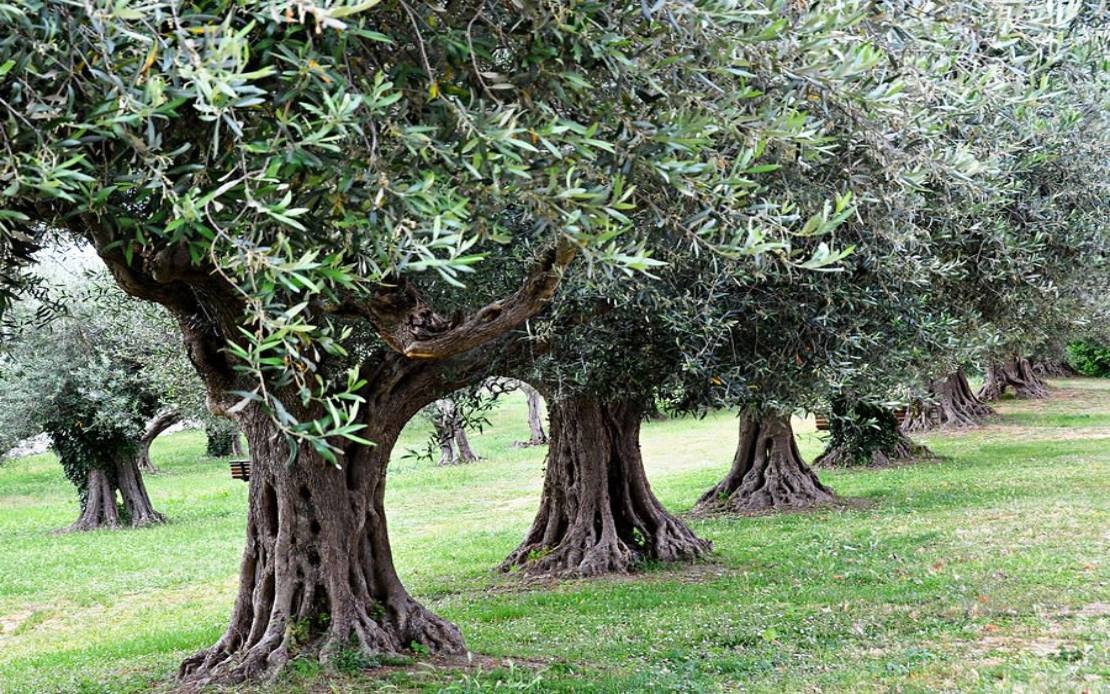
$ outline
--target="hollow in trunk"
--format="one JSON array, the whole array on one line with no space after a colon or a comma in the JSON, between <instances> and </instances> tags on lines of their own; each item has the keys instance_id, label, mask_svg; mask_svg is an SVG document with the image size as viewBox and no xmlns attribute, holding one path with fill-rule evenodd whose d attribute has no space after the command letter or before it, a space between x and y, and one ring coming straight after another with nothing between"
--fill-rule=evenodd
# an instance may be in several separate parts
<instances>
[{"instance_id":1,"label":"hollow in trunk","mask_svg":"<svg viewBox=\"0 0 1110 694\"><path fill-rule=\"evenodd\" d=\"M664 509L651 490L644 468L639 443L642 410L630 403L605 402L584 398L571 398L552 404L550 412L550 443L540 509L523 543L501 564L504 571L520 566L526 574L580 577L629 572L641 560L676 561L698 557L711 551L711 543L696 536L684 523Z\"/></svg>"},{"instance_id":2,"label":"hollow in trunk","mask_svg":"<svg viewBox=\"0 0 1110 694\"><path fill-rule=\"evenodd\" d=\"M730 471L722 481L701 496L695 511L713 513L745 513L796 510L835 502L835 494L821 482L813 471L803 460L797 447L788 413L749 413L741 415L739 440Z\"/></svg>"}]
</instances>

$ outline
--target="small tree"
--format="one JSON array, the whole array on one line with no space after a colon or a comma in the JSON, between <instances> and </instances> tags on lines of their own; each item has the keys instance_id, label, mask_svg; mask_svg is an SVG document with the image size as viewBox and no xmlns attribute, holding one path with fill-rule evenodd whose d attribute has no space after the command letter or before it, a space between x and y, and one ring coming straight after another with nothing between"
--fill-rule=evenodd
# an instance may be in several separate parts
<instances>
[{"instance_id":1,"label":"small tree","mask_svg":"<svg viewBox=\"0 0 1110 694\"><path fill-rule=\"evenodd\" d=\"M178 415L165 414L169 405L165 374L173 371L162 358L167 342L174 339L167 320L117 292L91 285L80 303L69 302L67 314L35 329L22 331L0 359L0 408L48 434L68 479L78 488L82 512L68 530L87 530L125 525L136 527L163 522L164 516L153 508L142 477L144 467L152 468L149 457L149 443Z\"/></svg>"}]
</instances>

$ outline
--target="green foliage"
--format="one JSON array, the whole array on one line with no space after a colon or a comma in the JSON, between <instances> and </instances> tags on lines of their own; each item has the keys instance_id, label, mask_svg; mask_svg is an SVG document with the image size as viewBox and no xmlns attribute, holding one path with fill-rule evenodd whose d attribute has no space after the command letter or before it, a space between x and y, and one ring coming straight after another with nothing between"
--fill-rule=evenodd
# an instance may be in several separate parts
<instances>
[{"instance_id":1,"label":"green foliage","mask_svg":"<svg viewBox=\"0 0 1110 694\"><path fill-rule=\"evenodd\" d=\"M897 420L889 405L885 406L862 402L848 403L842 400L833 400L829 421L829 435L828 450L836 450L839 455L838 464L845 466L867 466L873 463L872 455L877 452L885 455L892 451L901 439Z\"/></svg>"},{"instance_id":2,"label":"green foliage","mask_svg":"<svg viewBox=\"0 0 1110 694\"><path fill-rule=\"evenodd\" d=\"M217 418L211 418L212 421L206 422L205 430L206 438L206 449L205 453L207 457L226 457L232 454L234 439L240 435L237 426L232 422Z\"/></svg>"},{"instance_id":3,"label":"green foliage","mask_svg":"<svg viewBox=\"0 0 1110 694\"><path fill-rule=\"evenodd\" d=\"M775 66L776 51L793 44L779 15L794 3L699 1L651 8L642 3L392 4L277 5L265 2L107 4L99 7L34 1L0 5L5 78L0 84L5 150L0 152L0 232L7 239L60 230L89 239L118 266L136 273L130 289L168 303L185 300L150 289L165 280L221 288L224 304L247 329L223 331L240 374L250 377L235 395L267 409L287 436L334 460L330 437L357 438L360 381L350 362L356 331L331 313L371 302L383 286L410 275L430 275L432 284L457 288L473 274L480 242L510 243L522 227L546 242L575 246L593 266L629 273L655 267L644 242L661 231L682 235L706 251L744 257L775 250L790 255L794 235L810 236L826 228L824 201L805 206L763 191L777 169L770 155L809 158L829 146L821 115L806 97L858 81L862 92L881 57L867 42L837 41L835 28L858 22L863 2L845 2L801 21L813 38L790 48L796 76ZM827 247L797 260L814 268L835 260L839 252Z\"/></svg>"},{"instance_id":4,"label":"green foliage","mask_svg":"<svg viewBox=\"0 0 1110 694\"><path fill-rule=\"evenodd\" d=\"M1110 346L1089 341L1078 341L1070 343L1067 347L1067 363L1077 372L1083 375L1099 377L1110 377Z\"/></svg>"},{"instance_id":5,"label":"green foliage","mask_svg":"<svg viewBox=\"0 0 1110 694\"><path fill-rule=\"evenodd\" d=\"M174 406L187 413L200 402L199 385L177 352L173 327L159 309L127 298L101 279L73 289L67 299L67 312L44 325L17 333L0 361L0 443L13 442L30 434L47 433L69 480L78 488L84 505L87 476L93 468L112 474L120 459L132 454L148 420L164 407ZM20 304L18 311L34 312L34 305Z\"/></svg>"}]
</instances>

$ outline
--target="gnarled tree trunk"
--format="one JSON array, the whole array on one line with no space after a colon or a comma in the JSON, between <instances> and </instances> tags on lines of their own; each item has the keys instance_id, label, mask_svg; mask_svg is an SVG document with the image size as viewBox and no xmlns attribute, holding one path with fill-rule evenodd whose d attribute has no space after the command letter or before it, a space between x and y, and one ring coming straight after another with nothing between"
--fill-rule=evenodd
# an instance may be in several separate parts
<instances>
[{"instance_id":1,"label":"gnarled tree trunk","mask_svg":"<svg viewBox=\"0 0 1110 694\"><path fill-rule=\"evenodd\" d=\"M147 423L145 430L139 441L139 449L137 453L138 466L141 471L149 473L157 473L158 471L151 461L150 452L151 445L155 439L169 428L182 420L181 415L175 411L169 410L159 413Z\"/></svg>"},{"instance_id":2,"label":"gnarled tree trunk","mask_svg":"<svg viewBox=\"0 0 1110 694\"><path fill-rule=\"evenodd\" d=\"M455 403L449 399L442 399L435 402L436 412L433 418L436 439L440 448L440 457L438 465L443 466L475 462L479 459L471 447Z\"/></svg>"},{"instance_id":3,"label":"gnarled tree trunk","mask_svg":"<svg viewBox=\"0 0 1110 694\"><path fill-rule=\"evenodd\" d=\"M112 457L113 465L106 469L93 467L87 471L81 494L81 511L77 520L65 529L69 532L84 531L106 528L116 528L125 525L132 527L142 527L165 522L165 516L155 510L145 486L140 469L141 446L127 445L119 448ZM122 504L122 514L116 493Z\"/></svg>"},{"instance_id":4,"label":"gnarled tree trunk","mask_svg":"<svg viewBox=\"0 0 1110 694\"><path fill-rule=\"evenodd\" d=\"M154 509L143 480L139 464L139 457L135 454L121 456L116 469L116 481L129 523L133 527L141 527L165 522L165 516Z\"/></svg>"},{"instance_id":5,"label":"gnarled tree trunk","mask_svg":"<svg viewBox=\"0 0 1110 694\"><path fill-rule=\"evenodd\" d=\"M684 523L664 509L651 490L643 466L639 443L641 409L624 401L606 403L586 398L570 398L551 405L549 450L540 509L523 543L500 566L506 571L519 566L528 574L579 577L628 572L641 560L673 561L698 557L710 551L711 543L696 536Z\"/></svg>"},{"instance_id":6,"label":"gnarled tree trunk","mask_svg":"<svg viewBox=\"0 0 1110 694\"><path fill-rule=\"evenodd\" d=\"M833 415L830 419L830 440L825 450L814 462L814 467L849 467L854 466L885 467L896 462L935 457L927 447L911 440L902 430L894 413L886 408L859 403L850 408L842 403L834 403Z\"/></svg>"},{"instance_id":7,"label":"gnarled tree trunk","mask_svg":"<svg viewBox=\"0 0 1110 694\"><path fill-rule=\"evenodd\" d=\"M992 363L986 368L985 381L978 394L979 399L986 401L995 401L1001 398L1007 388L1012 388L1016 396L1020 398L1039 399L1047 398L1049 394L1047 388L1034 371L1028 359L1021 357L1015 357L1006 362Z\"/></svg>"},{"instance_id":8,"label":"gnarled tree trunk","mask_svg":"<svg viewBox=\"0 0 1110 694\"><path fill-rule=\"evenodd\" d=\"M743 513L803 509L835 501L835 494L818 480L817 476L803 460L798 450L790 422L790 414L780 413L759 414L750 412L741 415L739 441L730 471L723 480L700 497L695 510L699 512L720 512Z\"/></svg>"},{"instance_id":9,"label":"gnarled tree trunk","mask_svg":"<svg viewBox=\"0 0 1110 694\"><path fill-rule=\"evenodd\" d=\"M287 464L289 450L268 416L249 407L239 418L248 440L252 460L247 538L242 564L239 591L228 630L214 646L186 660L181 667L181 680L191 685L272 675L296 655L309 654L326 661L338 652L354 650L369 655L405 652L418 643L435 653L460 653L465 650L459 629L425 609L408 594L395 573L387 531L384 504L386 470L391 451L404 424L417 410L401 407L382 407L370 397L368 427L361 433L377 445L348 447L342 470L326 463L312 451L301 448L292 467Z\"/></svg>"},{"instance_id":10,"label":"gnarled tree trunk","mask_svg":"<svg viewBox=\"0 0 1110 694\"><path fill-rule=\"evenodd\" d=\"M471 463L480 459L474 452L470 444L464 427L456 420L453 430L453 437L456 449L458 452L458 460L462 463Z\"/></svg>"},{"instance_id":11,"label":"gnarled tree trunk","mask_svg":"<svg viewBox=\"0 0 1110 694\"><path fill-rule=\"evenodd\" d=\"M539 392L529 384L520 381L519 389L526 395L528 411L528 420L530 435L528 440L516 443L516 445L523 447L544 445L548 443L548 438L543 426L543 420L541 412L542 398Z\"/></svg>"},{"instance_id":12,"label":"gnarled tree trunk","mask_svg":"<svg viewBox=\"0 0 1110 694\"><path fill-rule=\"evenodd\" d=\"M116 488L108 472L95 468L88 472L85 488L82 493L81 510L77 520L65 529L68 533L105 528L117 528L121 524L116 495Z\"/></svg>"},{"instance_id":13,"label":"gnarled tree trunk","mask_svg":"<svg viewBox=\"0 0 1110 694\"><path fill-rule=\"evenodd\" d=\"M1056 357L1044 357L1040 358L1035 358L1030 360L1033 372L1040 378L1067 378L1074 377L1078 374L1063 359Z\"/></svg>"},{"instance_id":14,"label":"gnarled tree trunk","mask_svg":"<svg viewBox=\"0 0 1110 694\"><path fill-rule=\"evenodd\" d=\"M930 387L931 395L931 402L917 402L911 409L910 414L902 425L903 431L910 432L927 431L936 428L966 428L980 425L985 417L995 414L994 410L976 396L962 370L958 370L944 378L933 381Z\"/></svg>"}]
</instances>

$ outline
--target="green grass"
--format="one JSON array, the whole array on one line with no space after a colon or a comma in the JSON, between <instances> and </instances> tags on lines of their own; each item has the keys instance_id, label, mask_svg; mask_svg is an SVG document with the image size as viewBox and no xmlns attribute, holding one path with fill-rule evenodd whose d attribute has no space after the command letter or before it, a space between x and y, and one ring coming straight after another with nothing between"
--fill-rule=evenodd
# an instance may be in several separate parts
<instances>
[{"instance_id":1,"label":"green grass","mask_svg":"<svg viewBox=\"0 0 1110 694\"><path fill-rule=\"evenodd\" d=\"M490 571L520 540L534 513L542 479L543 450L512 448L526 433L523 400L509 399L474 445L483 460L473 465L441 469L401 455L392 463L387 505L399 572L413 594L459 625L484 666L463 670L413 664L371 672L322 673L315 664L301 663L265 691L421 690L478 691L497 688L539 691L1013 691L1099 691L1110 687L1110 593L1106 564L1110 510L1110 380L1054 381L1054 399L1043 402L1005 401L1000 419L979 430L924 437L943 460L875 471L821 472L838 493L867 500L861 508L794 515L692 521L696 530L716 544L712 559L692 566L649 566L638 576L529 586ZM0 692L113 692L171 688L174 667L186 655L218 639L232 604L245 521L246 485L230 479L224 462L204 459L202 435L189 432L157 441L153 457L164 473L148 479L152 498L172 522L147 530L56 535L76 514L76 498L51 455L30 457L0 466ZM736 438L734 417L725 415L646 424L642 443L653 486L667 507L682 513L724 472ZM801 452L811 459L821 447L810 423L799 422ZM427 430L418 422L404 436L401 448L419 445Z\"/></svg>"}]
</instances>

